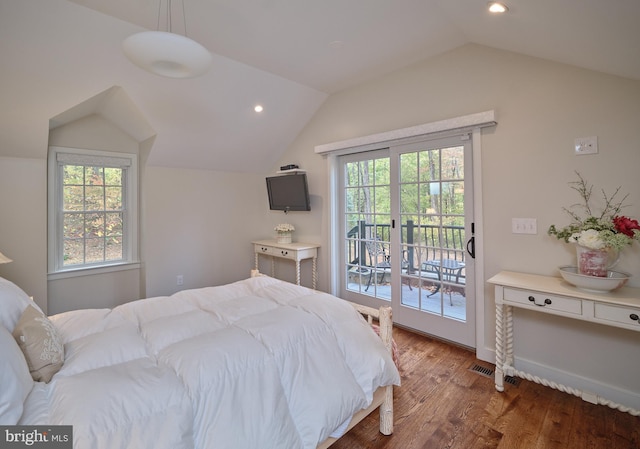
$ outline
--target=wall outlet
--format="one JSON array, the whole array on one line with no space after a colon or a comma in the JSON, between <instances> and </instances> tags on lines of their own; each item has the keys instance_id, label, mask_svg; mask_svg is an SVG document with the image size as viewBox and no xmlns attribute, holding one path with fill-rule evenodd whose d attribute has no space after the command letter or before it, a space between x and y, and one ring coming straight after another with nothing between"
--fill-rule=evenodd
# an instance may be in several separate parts
<instances>
[{"instance_id":1,"label":"wall outlet","mask_svg":"<svg viewBox=\"0 0 640 449\"><path fill-rule=\"evenodd\" d=\"M177 275L176 282L176 283L178 286L182 286L184 282L183 275Z\"/></svg>"},{"instance_id":2,"label":"wall outlet","mask_svg":"<svg viewBox=\"0 0 640 449\"><path fill-rule=\"evenodd\" d=\"M517 234L537 234L537 218L512 218L512 233Z\"/></svg>"},{"instance_id":3,"label":"wall outlet","mask_svg":"<svg viewBox=\"0 0 640 449\"><path fill-rule=\"evenodd\" d=\"M576 138L574 143L575 145L575 154L578 155L593 154L597 154L598 152L597 135L592 137Z\"/></svg>"}]
</instances>

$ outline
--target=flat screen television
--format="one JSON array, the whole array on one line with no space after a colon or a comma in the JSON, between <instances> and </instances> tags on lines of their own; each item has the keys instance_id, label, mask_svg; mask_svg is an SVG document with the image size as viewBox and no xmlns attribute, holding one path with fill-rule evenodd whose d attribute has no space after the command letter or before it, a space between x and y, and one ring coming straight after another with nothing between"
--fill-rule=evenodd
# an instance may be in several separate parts
<instances>
[{"instance_id":1,"label":"flat screen television","mask_svg":"<svg viewBox=\"0 0 640 449\"><path fill-rule=\"evenodd\" d=\"M269 202L270 210L295 211L311 211L306 173L298 173L279 176L267 177L266 180Z\"/></svg>"}]
</instances>

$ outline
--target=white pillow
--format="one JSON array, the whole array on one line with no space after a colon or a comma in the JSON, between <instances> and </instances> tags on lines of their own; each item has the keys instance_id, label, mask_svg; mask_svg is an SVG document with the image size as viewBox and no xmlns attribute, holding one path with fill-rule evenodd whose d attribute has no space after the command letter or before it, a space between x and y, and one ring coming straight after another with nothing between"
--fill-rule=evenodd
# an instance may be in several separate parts
<instances>
[{"instance_id":1,"label":"white pillow","mask_svg":"<svg viewBox=\"0 0 640 449\"><path fill-rule=\"evenodd\" d=\"M3 278L0 278L0 325L10 330L14 329L20 317L28 305L34 306L37 310L42 311L30 298L23 290L13 283Z\"/></svg>"},{"instance_id":2,"label":"white pillow","mask_svg":"<svg viewBox=\"0 0 640 449\"><path fill-rule=\"evenodd\" d=\"M0 325L0 359L2 363L0 367L0 425L16 425L23 412L23 403L33 386L34 382L29 372L28 366L24 356L13 336L4 326Z\"/></svg>"}]
</instances>

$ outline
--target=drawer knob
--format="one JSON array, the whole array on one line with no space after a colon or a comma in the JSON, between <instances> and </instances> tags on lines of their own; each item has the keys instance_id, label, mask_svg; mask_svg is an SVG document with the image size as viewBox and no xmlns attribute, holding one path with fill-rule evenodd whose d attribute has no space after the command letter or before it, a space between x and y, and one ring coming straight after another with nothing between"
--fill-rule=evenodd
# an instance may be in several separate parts
<instances>
[{"instance_id":1,"label":"drawer knob","mask_svg":"<svg viewBox=\"0 0 640 449\"><path fill-rule=\"evenodd\" d=\"M630 318L631 320L640 322L640 317L636 314L630 314Z\"/></svg>"},{"instance_id":2,"label":"drawer knob","mask_svg":"<svg viewBox=\"0 0 640 449\"><path fill-rule=\"evenodd\" d=\"M552 301L548 298L545 299L543 304L539 304L535 302L535 297L531 295L528 298L529 301L534 303L536 306L543 307L547 305L551 305L552 303Z\"/></svg>"},{"instance_id":3,"label":"drawer knob","mask_svg":"<svg viewBox=\"0 0 640 449\"><path fill-rule=\"evenodd\" d=\"M282 249L281 254L284 256L288 255L288 251L283 250Z\"/></svg>"},{"instance_id":4,"label":"drawer knob","mask_svg":"<svg viewBox=\"0 0 640 449\"><path fill-rule=\"evenodd\" d=\"M261 251L265 252L268 251L268 248L262 247L261 246Z\"/></svg>"}]
</instances>

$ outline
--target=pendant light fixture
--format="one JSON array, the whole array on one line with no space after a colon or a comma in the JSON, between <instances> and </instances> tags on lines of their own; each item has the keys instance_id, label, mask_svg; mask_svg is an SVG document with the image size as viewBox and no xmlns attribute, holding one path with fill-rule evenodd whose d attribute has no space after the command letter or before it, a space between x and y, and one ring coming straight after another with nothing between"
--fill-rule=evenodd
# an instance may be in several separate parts
<instances>
[{"instance_id":1,"label":"pendant light fixture","mask_svg":"<svg viewBox=\"0 0 640 449\"><path fill-rule=\"evenodd\" d=\"M123 51L130 61L142 68L150 72L161 76L173 78L191 78L199 76L207 72L212 64L211 54L204 46L187 37L186 18L184 14L184 0L182 2L184 29L184 35L172 33L172 17L171 0L166 0L166 31L159 31L163 0L159 0L158 17L158 31L149 31L137 33L126 38L123 42Z\"/></svg>"},{"instance_id":2,"label":"pendant light fixture","mask_svg":"<svg viewBox=\"0 0 640 449\"><path fill-rule=\"evenodd\" d=\"M501 14L507 12L509 8L504 4L496 1L492 1L488 3L488 10L492 13L497 14Z\"/></svg>"},{"instance_id":3,"label":"pendant light fixture","mask_svg":"<svg viewBox=\"0 0 640 449\"><path fill-rule=\"evenodd\" d=\"M12 262L12 259L9 258L1 253L0 254L0 264L8 263Z\"/></svg>"}]
</instances>

